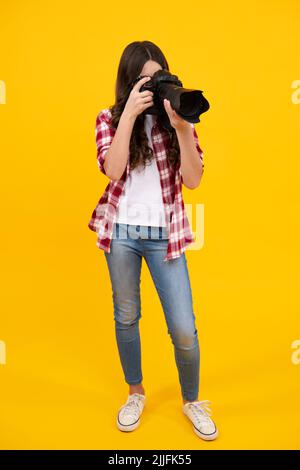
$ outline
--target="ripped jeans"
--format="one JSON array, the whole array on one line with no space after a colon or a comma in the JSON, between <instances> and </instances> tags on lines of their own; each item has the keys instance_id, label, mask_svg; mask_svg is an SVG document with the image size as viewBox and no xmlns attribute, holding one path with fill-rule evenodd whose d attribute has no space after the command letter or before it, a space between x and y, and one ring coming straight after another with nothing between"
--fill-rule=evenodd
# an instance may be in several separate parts
<instances>
[{"instance_id":1,"label":"ripped jeans","mask_svg":"<svg viewBox=\"0 0 300 470\"><path fill-rule=\"evenodd\" d=\"M198 399L199 383L200 351L192 300L192 295L185 252L178 258L163 262L168 244L168 235L165 227L158 227L142 225L132 225L121 223L114 223L113 234L110 253L104 252L109 271L113 295L115 330L119 354L125 380L130 385L142 383L143 377L141 367L141 346L139 328L139 321L141 317L140 281L142 261L143 256L148 267L161 303L168 329L174 348L174 353L183 400L193 401Z\"/></svg>"}]
</instances>

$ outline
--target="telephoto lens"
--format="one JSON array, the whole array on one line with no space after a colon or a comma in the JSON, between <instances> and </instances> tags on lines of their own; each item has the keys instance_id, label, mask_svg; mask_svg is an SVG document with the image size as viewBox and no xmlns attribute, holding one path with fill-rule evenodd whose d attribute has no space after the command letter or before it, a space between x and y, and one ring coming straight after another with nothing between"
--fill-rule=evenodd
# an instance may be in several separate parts
<instances>
[{"instance_id":1,"label":"telephoto lens","mask_svg":"<svg viewBox=\"0 0 300 470\"><path fill-rule=\"evenodd\" d=\"M162 69L157 71L153 74L152 78L142 85L140 92L147 90L153 91L153 105L145 110L144 110L142 114L148 114L159 115L163 126L170 131L172 128L167 112L165 110L163 101L166 99L170 101L170 105L181 118L191 123L196 123L200 122L200 115L208 110L210 107L208 100L203 95L203 90L184 88L181 81L178 78L178 76L172 74L167 70ZM144 76L145 75L140 75L132 82L132 86Z\"/></svg>"}]
</instances>

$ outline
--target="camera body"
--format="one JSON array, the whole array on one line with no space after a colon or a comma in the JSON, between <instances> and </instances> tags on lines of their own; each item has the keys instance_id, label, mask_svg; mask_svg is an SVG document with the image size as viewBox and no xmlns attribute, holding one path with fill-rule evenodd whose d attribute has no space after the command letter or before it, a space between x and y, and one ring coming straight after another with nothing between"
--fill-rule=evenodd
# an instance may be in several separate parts
<instances>
[{"instance_id":1,"label":"camera body","mask_svg":"<svg viewBox=\"0 0 300 470\"><path fill-rule=\"evenodd\" d=\"M147 90L153 91L153 105L144 110L142 114L159 115L163 125L166 129L171 130L172 128L169 118L164 106L164 100L165 98L170 101L171 106L180 117L191 123L196 123L200 122L199 116L210 108L209 102L207 100L203 95L203 91L199 90L183 88L183 85L176 75L171 74L168 70L163 69L155 72L151 78L151 79L144 83L140 89L140 93ZM132 86L145 76L140 74L132 83Z\"/></svg>"}]
</instances>

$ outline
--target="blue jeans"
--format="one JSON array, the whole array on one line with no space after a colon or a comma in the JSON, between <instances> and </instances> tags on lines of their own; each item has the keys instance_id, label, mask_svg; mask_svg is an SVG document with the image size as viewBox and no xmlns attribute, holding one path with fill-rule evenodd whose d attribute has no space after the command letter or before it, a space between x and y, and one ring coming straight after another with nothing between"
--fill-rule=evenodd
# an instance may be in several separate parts
<instances>
[{"instance_id":1,"label":"blue jeans","mask_svg":"<svg viewBox=\"0 0 300 470\"><path fill-rule=\"evenodd\" d=\"M183 400L191 401L198 400L200 356L198 336L193 309L192 296L185 251L180 257L164 262L168 241L168 235L165 227L155 227L114 223L110 253L104 252L109 271L113 294L115 330L119 354L125 380L129 385L138 384L143 380L141 365L141 347L139 329L139 321L141 317L140 282L142 259L144 257L159 296L168 328L168 333L172 340Z\"/></svg>"}]
</instances>

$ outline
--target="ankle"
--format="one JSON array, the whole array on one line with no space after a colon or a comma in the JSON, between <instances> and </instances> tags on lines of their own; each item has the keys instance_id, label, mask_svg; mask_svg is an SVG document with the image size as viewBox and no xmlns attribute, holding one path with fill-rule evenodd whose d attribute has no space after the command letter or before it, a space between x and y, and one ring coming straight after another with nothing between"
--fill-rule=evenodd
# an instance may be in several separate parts
<instances>
[{"instance_id":1,"label":"ankle","mask_svg":"<svg viewBox=\"0 0 300 470\"><path fill-rule=\"evenodd\" d=\"M196 401L199 399L191 400L184 400L183 398L183 404L189 403L192 402Z\"/></svg>"},{"instance_id":2,"label":"ankle","mask_svg":"<svg viewBox=\"0 0 300 470\"><path fill-rule=\"evenodd\" d=\"M129 394L137 393L145 395L145 390L143 386L144 385L138 384L136 385L130 385L129 388Z\"/></svg>"}]
</instances>

